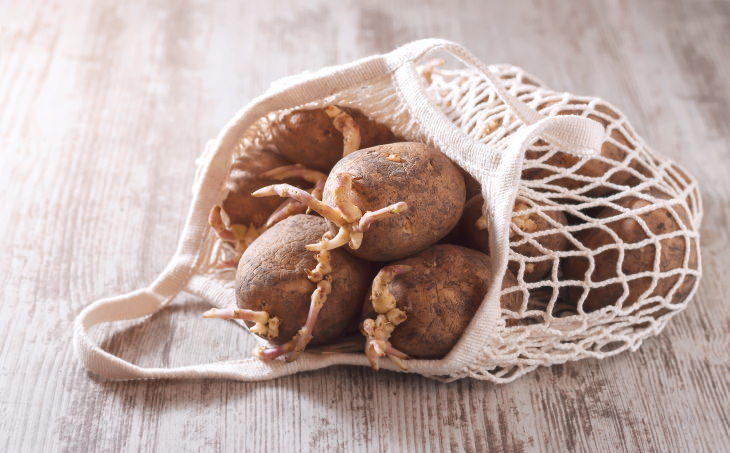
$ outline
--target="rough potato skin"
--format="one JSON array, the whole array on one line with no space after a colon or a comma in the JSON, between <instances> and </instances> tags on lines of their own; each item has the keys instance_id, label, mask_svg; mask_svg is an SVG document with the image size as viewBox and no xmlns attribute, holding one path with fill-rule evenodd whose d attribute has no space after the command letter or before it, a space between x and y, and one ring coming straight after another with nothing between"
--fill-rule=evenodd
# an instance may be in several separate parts
<instances>
[{"instance_id":1,"label":"rough potato skin","mask_svg":"<svg viewBox=\"0 0 730 453\"><path fill-rule=\"evenodd\" d=\"M231 224L241 224L246 225L253 224L257 226L263 225L271 214L283 201L277 197L262 197L258 198L251 196L251 192L276 182L270 180L260 179L258 175L274 168L291 164L285 158L270 149L260 149L251 151L237 158L233 163L230 174L224 184L230 192L222 204L222 208L229 217Z\"/></svg>"},{"instance_id":2,"label":"rough potato skin","mask_svg":"<svg viewBox=\"0 0 730 453\"><path fill-rule=\"evenodd\" d=\"M475 223L482 214L483 197L478 194L466 203L463 215L455 229L454 242L489 254L489 236L487 230L479 229ZM534 213L527 215L513 216L512 224L525 233L532 233L554 229L550 223L540 215ZM535 261L527 262L523 277L526 282L538 282L551 272L553 264L553 259L547 259L543 261ZM537 242L548 250L561 251L568 247L568 239L562 234L551 234L536 238ZM515 252L527 257L536 257L544 255L538 247L528 243L513 248ZM550 210L544 213L556 222L563 225L567 225L567 218L563 212ZM512 212L519 212L529 208L529 204L522 199L518 198ZM519 271L519 262L510 260L509 268L516 276ZM510 229L510 240L520 240L521 235Z\"/></svg>"},{"instance_id":3,"label":"rough potato skin","mask_svg":"<svg viewBox=\"0 0 730 453\"><path fill-rule=\"evenodd\" d=\"M342 157L343 151L343 136L334 126L331 118L321 109L302 109L293 111L283 116L280 120L273 123L270 128L274 144L281 154L293 162L327 173ZM361 140L360 148L366 148L395 141L397 139L387 126L369 119L357 109L339 107L344 111L351 115L360 128Z\"/></svg>"},{"instance_id":4,"label":"rough potato skin","mask_svg":"<svg viewBox=\"0 0 730 453\"><path fill-rule=\"evenodd\" d=\"M406 313L407 319L395 328L390 340L394 347L414 358L435 359L444 357L458 341L479 307L488 289L492 276L489 256L474 250L450 244L438 244L414 256L395 263L412 266L412 270L395 278L388 287L397 302L397 307ZM519 311L521 302L517 293L513 292L503 296L501 303L503 308ZM375 314L368 294L363 309L363 318L374 318ZM502 288L517 285L514 276L507 270Z\"/></svg>"},{"instance_id":5,"label":"rough potato skin","mask_svg":"<svg viewBox=\"0 0 730 453\"><path fill-rule=\"evenodd\" d=\"M286 219L273 226L255 240L242 256L236 273L236 294L238 307L253 310L263 310L280 319L279 336L270 343L281 344L289 340L305 323L310 305L310 297L317 285L307 279L307 270L312 270L317 264L315 253L306 250L305 245L318 241L327 229L325 220L317 216L300 214ZM369 264L352 256L342 249L331 250L332 280L332 289L319 315L311 344L320 344L334 340L356 320L361 308L361 303L369 285Z\"/></svg>"},{"instance_id":6,"label":"rough potato skin","mask_svg":"<svg viewBox=\"0 0 730 453\"><path fill-rule=\"evenodd\" d=\"M592 177L600 177L615 165L595 159L589 159L580 167L573 172L578 175ZM569 153L557 152L544 163L561 168L570 168L582 159ZM601 156L614 160L617 164L625 159L627 152L607 140L601 147ZM542 179L555 174L550 170L539 168L527 168L522 173L522 179L531 180ZM551 183L574 190L583 187L587 183L568 177L553 180ZM617 171L609 180L613 183L624 185L630 185L634 182L631 174L625 171ZM614 129L611 134L612 138L628 148L633 147L627 139L618 129ZM606 195L612 191L607 187L598 187L586 193L587 196L600 197ZM598 104L596 110L618 120L619 114L606 105ZM568 105L556 114L561 115L582 115L582 110L572 109ZM525 153L525 160L535 160L543 156L545 152L530 150ZM588 118L600 122L605 128L609 123L605 118L590 114ZM557 101L550 101L538 107L541 112L546 110Z\"/></svg>"},{"instance_id":7,"label":"rough potato skin","mask_svg":"<svg viewBox=\"0 0 730 453\"><path fill-rule=\"evenodd\" d=\"M633 274L652 270L656 251L655 245L650 244L638 249L625 250L622 272L629 277ZM680 236L661 240L660 271L668 271L682 266L686 250L685 239ZM613 284L602 287L590 289L583 306L586 312L594 311L617 303L624 292L621 284ZM659 208L640 215L652 233L656 235L670 233L681 228L667 209ZM616 266L619 259L618 250L610 249L594 256L596 264L589 281L599 282L616 277ZM644 240L647 236L642 227L634 219L623 219L606 224L620 239L623 243L631 244ZM591 228L577 234L576 238L589 249L595 249L615 242L608 233L596 228ZM589 264L588 259L581 257L569 257L563 265L564 280L584 280ZM652 280L649 276L628 281L628 294L623 303L624 308L634 304L650 286ZM680 303L689 295L696 281L695 277L687 277L674 293L671 303ZM653 292L645 297L666 295L681 276L671 276L659 280ZM647 206L648 202L632 196L627 196L617 201L617 205L634 210ZM697 245L695 241L690 241L689 267L694 269L698 267ZM566 292L568 300L577 304L584 290L579 287L568 287ZM615 209L607 207L600 211L596 218L606 218L619 214ZM680 205L673 205L684 224L688 224L687 211ZM669 199L665 194L656 190L650 190L650 194L658 198Z\"/></svg>"},{"instance_id":8,"label":"rough potato skin","mask_svg":"<svg viewBox=\"0 0 730 453\"><path fill-rule=\"evenodd\" d=\"M361 247L357 250L347 249L356 256L372 261L389 261L402 258L423 250L445 236L456 224L462 213L465 200L465 185L458 168L441 152L425 144L409 142L403 142L379 146L354 152L340 160L332 170L325 186L323 200L329 204L334 204L332 189L337 173L350 173L353 177L353 203L364 212L376 210L400 201L408 203L408 210L389 218L375 222L364 235Z\"/></svg>"}]
</instances>

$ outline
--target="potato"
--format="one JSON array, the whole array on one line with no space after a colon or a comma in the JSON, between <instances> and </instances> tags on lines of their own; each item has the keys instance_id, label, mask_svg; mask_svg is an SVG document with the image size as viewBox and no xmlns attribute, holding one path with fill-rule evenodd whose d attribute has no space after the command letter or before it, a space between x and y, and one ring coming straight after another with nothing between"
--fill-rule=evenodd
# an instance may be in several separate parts
<instances>
[{"instance_id":1,"label":"potato","mask_svg":"<svg viewBox=\"0 0 730 453\"><path fill-rule=\"evenodd\" d=\"M481 229L481 222L477 221L482 215L483 198L480 194L467 201L464 212L452 236L454 242L489 254L489 237L485 224ZM512 227L510 231L510 241L515 242L525 237L521 232L531 234L556 229L545 217L537 213L515 215L530 208L530 203L526 199L518 198L513 208ZM553 259L546 256L544 260L526 262L523 279L527 282L537 282L549 275L553 266ZM557 233L535 237L535 241L546 249L556 251L565 250L568 246L567 236ZM513 251L523 256L533 258L546 255L535 245L528 242L514 247ZM564 212L553 210L547 210L543 213L559 225L567 225L567 220ZM514 274L518 276L520 266L518 261L510 261L509 268ZM532 203L541 204L532 200Z\"/></svg>"},{"instance_id":2,"label":"potato","mask_svg":"<svg viewBox=\"0 0 730 453\"><path fill-rule=\"evenodd\" d=\"M433 244L446 235L456 224L461 215L465 200L465 188L464 181L457 167L443 154L434 148L420 143L403 142L378 146L354 152L340 160L331 171L324 188L323 201L330 206L337 206L337 189L343 174L352 179L351 188L348 194L349 200L360 212L375 211L394 203L405 202L408 208L399 214L373 222L362 238L361 246L355 250L347 248L354 256L373 261L388 261L402 258L420 251ZM332 231L337 231L337 225L331 223Z\"/></svg>"},{"instance_id":3,"label":"potato","mask_svg":"<svg viewBox=\"0 0 730 453\"><path fill-rule=\"evenodd\" d=\"M460 168L461 173L464 178L466 190L466 196L467 200L468 200L477 195L481 195L482 191L481 184L470 174L464 170Z\"/></svg>"},{"instance_id":4,"label":"potato","mask_svg":"<svg viewBox=\"0 0 730 453\"><path fill-rule=\"evenodd\" d=\"M676 187L680 190L684 190L693 183L693 179L687 174L685 170L675 163L671 163L666 169L666 172L663 176L663 180L672 187ZM693 190L688 192L685 201L691 213L695 208L695 201L699 199L699 194L696 186Z\"/></svg>"},{"instance_id":5,"label":"potato","mask_svg":"<svg viewBox=\"0 0 730 453\"><path fill-rule=\"evenodd\" d=\"M327 230L327 223L322 217L300 214L286 219L270 228L254 241L244 253L238 266L236 277L236 295L238 307L243 309L268 312L269 316L279 318L278 335L274 338L266 338L273 344L280 345L290 340L305 323L310 307L310 297L316 286L308 277L308 273L317 265L316 254L305 249L305 245L318 240ZM331 250L331 290L320 312L313 333L312 345L333 341L357 318L370 278L369 264L350 255L344 250ZM250 327L254 323L246 322Z\"/></svg>"},{"instance_id":6,"label":"potato","mask_svg":"<svg viewBox=\"0 0 730 453\"><path fill-rule=\"evenodd\" d=\"M475 195L469 199L465 205L461 218L446 240L449 243L457 244L477 250L487 254L489 253L489 236L486 227L485 220L479 221L483 214L482 208L484 204L482 195Z\"/></svg>"},{"instance_id":7,"label":"potato","mask_svg":"<svg viewBox=\"0 0 730 453\"><path fill-rule=\"evenodd\" d=\"M224 183L225 188L230 191L222 204L223 209L230 219L230 224L250 225L259 226L263 225L275 209L282 204L282 200L274 198L255 198L250 194L263 186L271 184L270 180L261 179L259 175L274 168L291 164L285 158L270 149L260 149L251 151L239 157L233 162L229 176Z\"/></svg>"},{"instance_id":8,"label":"potato","mask_svg":"<svg viewBox=\"0 0 730 453\"><path fill-rule=\"evenodd\" d=\"M479 307L492 280L492 275L489 256L474 250L454 245L440 244L431 247L412 257L396 262L393 266L401 266L402 271L389 282L387 288L394 298L395 307L405 314L405 320L400 319L390 335L389 341L393 348L411 357L425 359L435 359L444 357L458 341ZM513 292L503 296L501 302L502 307L516 312L520 311L521 301L519 293ZM377 314L370 297L378 289L373 286L367 297L363 309L363 320L374 319ZM507 270L502 287L506 288L516 285L515 277ZM389 265L380 272L388 271Z\"/></svg>"},{"instance_id":9,"label":"potato","mask_svg":"<svg viewBox=\"0 0 730 453\"><path fill-rule=\"evenodd\" d=\"M616 162L615 164L606 162L596 159L588 159L570 174L598 178L625 159L627 155L626 151L608 139L601 148L601 156ZM543 163L560 168L569 168L581 161L580 157L564 152L556 152ZM619 114L607 105L597 104L595 109L613 119L611 121L595 114L590 114L586 117L597 121L605 127L615 120L619 120ZM541 168L530 168L529 162L526 162L526 167L522 173L522 179L531 180L540 180L555 174L552 170ZM549 183L574 190L584 187L587 183L568 176L556 179ZM609 179L610 182L621 185L630 185L635 182L631 174L624 170L615 172ZM630 149L633 148L626 136L617 128L611 132L611 139ZM557 115L581 115L583 111L569 104L562 107ZM611 188L600 186L585 193L585 195L596 197L604 196L611 192ZM526 161L541 159L547 152L534 150L526 151L525 156ZM556 101L551 101L538 106L539 111L546 112ZM585 103L578 101L573 101L573 105ZM544 141L539 141L538 144L545 145Z\"/></svg>"},{"instance_id":10,"label":"potato","mask_svg":"<svg viewBox=\"0 0 730 453\"><path fill-rule=\"evenodd\" d=\"M335 126L332 119L322 108L296 110L286 114L279 120L272 123L270 127L272 142L279 152L291 161L327 173L343 155L343 135ZM360 133L360 148L366 148L395 141L397 139L387 126L369 119L357 109L347 108L340 108L352 117L359 127Z\"/></svg>"},{"instance_id":11,"label":"potato","mask_svg":"<svg viewBox=\"0 0 730 453\"><path fill-rule=\"evenodd\" d=\"M649 237L641 225L634 219L627 218L606 223L607 227L616 234L619 240L614 240L610 233L596 227L580 231L575 237L585 246L592 251L604 246L615 244L617 248L611 248L599 253L593 253L595 267L591 275L587 276L589 261L587 257L577 256L566 258L563 268L563 279L568 280L586 280L590 283L597 283L616 277L620 258L618 249L625 244L632 244L640 242ZM652 283L653 277L634 277L635 273L652 272L657 249L652 243L639 248L625 249L621 270L628 277L628 292L623 302L623 307L629 307L641 298L667 295L680 278L678 274L658 279L656 287L650 294L645 294ZM664 272L683 267L686 253L689 253L688 268L698 269L698 252L696 240L691 240L689 250L683 236L661 239L661 253L659 259L659 271ZM624 295L624 290L621 284L615 283L600 287L590 288L583 304L583 308L587 313L607 306L616 305ZM666 208L657 208L638 215L648 228L652 236L667 234L682 229L677 220ZM690 293L696 282L695 276L686 276L672 296L670 303L674 304L681 303ZM615 203L621 207L635 211L650 205L648 201L632 196L625 196ZM580 287L568 286L566 292L568 301L577 305L584 290ZM673 202L672 206L685 226L690 227L688 214L682 205ZM618 215L619 211L613 208L606 207L597 214L597 219L605 219ZM645 192L658 199L669 199L668 195L656 189Z\"/></svg>"}]
</instances>

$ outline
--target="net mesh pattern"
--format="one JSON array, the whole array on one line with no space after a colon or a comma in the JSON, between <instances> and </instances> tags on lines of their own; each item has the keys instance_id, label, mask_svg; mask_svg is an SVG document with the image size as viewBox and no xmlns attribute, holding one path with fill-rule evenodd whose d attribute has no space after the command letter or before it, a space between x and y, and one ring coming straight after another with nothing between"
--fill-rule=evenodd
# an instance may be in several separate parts
<instances>
[{"instance_id":1,"label":"net mesh pattern","mask_svg":"<svg viewBox=\"0 0 730 453\"><path fill-rule=\"evenodd\" d=\"M516 284L502 289L503 296L513 292L519 296L520 306L503 307L499 336L488 336L482 356L462 370L440 378L448 381L468 376L506 383L538 367L589 357L602 358L627 350L636 350L645 338L660 332L672 316L684 308L695 291L700 276L699 229L702 213L698 185L681 167L647 147L620 112L604 100L550 90L535 78L512 66L497 65L489 67L501 80L506 90L545 116L580 115L600 122L605 128L605 141L600 155L581 158L565 153L541 139L533 142L526 154L509 237L509 270L516 276ZM472 69L434 69L423 77L430 99L455 124L474 139L502 150L512 134L524 125L500 99L487 79ZM426 135L412 118L388 75L364 85L350 88L301 107L310 108L332 104L357 108L373 119L389 125L395 133L409 140L428 142ZM225 248L211 231L205 242L198 272L233 290L234 271L216 269L216 264L227 256ZM267 124L286 112L273 112L248 130L230 159L268 144Z\"/></svg>"}]
</instances>

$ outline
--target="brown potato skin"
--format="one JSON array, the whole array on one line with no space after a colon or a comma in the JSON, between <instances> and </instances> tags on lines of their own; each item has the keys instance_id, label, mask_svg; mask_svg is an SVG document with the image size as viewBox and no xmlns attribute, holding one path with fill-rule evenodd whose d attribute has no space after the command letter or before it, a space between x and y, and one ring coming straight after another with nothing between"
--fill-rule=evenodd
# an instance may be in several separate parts
<instances>
[{"instance_id":1,"label":"brown potato skin","mask_svg":"<svg viewBox=\"0 0 730 453\"><path fill-rule=\"evenodd\" d=\"M465 205L463 213L457 225L450 235L453 243L454 243L480 251L486 254L489 254L489 235L487 230L479 229L476 224L477 220L482 216L482 208L484 203L482 195L475 195L469 199Z\"/></svg>"},{"instance_id":2,"label":"brown potato skin","mask_svg":"<svg viewBox=\"0 0 730 453\"><path fill-rule=\"evenodd\" d=\"M350 173L353 177L353 203L364 212L376 210L400 201L408 203L408 210L387 219L376 221L364 235L361 247L357 250L347 249L353 255L372 261L389 261L402 258L418 252L435 243L446 235L456 224L461 216L465 200L465 185L458 168L441 152L425 144L410 142L383 145L354 152L340 160L332 170L324 189L323 200L330 205L334 204L332 189L337 173ZM397 162L385 158L391 154L403 161ZM336 233L336 227L332 224L332 231Z\"/></svg>"},{"instance_id":3,"label":"brown potato skin","mask_svg":"<svg viewBox=\"0 0 730 453\"><path fill-rule=\"evenodd\" d=\"M468 172L464 170L459 167L465 182L466 192L466 197L468 201L475 196L481 194L482 192L481 184L472 176Z\"/></svg>"},{"instance_id":4,"label":"brown potato skin","mask_svg":"<svg viewBox=\"0 0 730 453\"><path fill-rule=\"evenodd\" d=\"M440 244L429 248L414 256L395 263L412 266L412 270L395 278L389 285L390 292L395 296L398 308L406 313L408 319L395 328L390 340L394 347L414 358L435 359L444 357L458 341L475 314L487 292L492 276L489 256L474 250L450 244ZM512 292L502 297L501 306L516 312L520 310L521 301L518 293ZM368 294L363 307L363 319L376 317ZM515 277L507 270L503 284L503 289L516 285Z\"/></svg>"},{"instance_id":5,"label":"brown potato skin","mask_svg":"<svg viewBox=\"0 0 730 453\"><path fill-rule=\"evenodd\" d=\"M306 250L305 245L318 241L328 228L325 220L317 216L300 214L286 219L273 226L256 239L244 253L239 263L236 276L236 295L238 307L253 310L263 310L280 319L278 338L270 340L272 344L281 344L289 340L305 323L310 305L310 296L317 286L307 279L307 270L312 270L317 264L315 253ZM332 280L332 289L321 311L313 333L312 345L325 343L336 339L356 320L361 308L361 303L369 285L370 272L369 264L352 256L341 249L331 250Z\"/></svg>"},{"instance_id":6,"label":"brown potato skin","mask_svg":"<svg viewBox=\"0 0 730 453\"><path fill-rule=\"evenodd\" d=\"M633 274L652 270L656 249L654 245L649 244L639 249L625 250L622 272L629 277ZM613 284L603 287L590 289L583 305L584 311L589 312L616 304L624 292L621 284ZM684 237L676 237L661 240L660 271L665 272L682 266L686 249ZM659 208L640 215L652 233L656 235L670 233L681 228L667 209ZM599 282L616 277L616 264L619 258L618 251L613 248L594 256L596 263L593 274L589 277L591 282ZM614 231L623 243L631 244L644 240L647 236L640 224L631 218L608 223L607 226ZM615 242L609 234L597 228L591 228L577 233L576 238L589 249L595 249ZM583 257L570 257L563 263L564 280L584 280L589 264L588 259ZM652 280L649 276L628 281L628 294L623 303L624 308L633 305L650 286ZM670 302L674 304L681 303L690 293L696 282L694 277L688 275L675 292ZM666 295L681 276L671 276L659 280L653 292L645 297ZM616 201L619 206L634 210L646 206L648 202L632 196L628 196ZM581 287L566 287L567 299L577 305L583 291ZM691 240L690 245L689 267L694 269L698 267L697 243ZM596 218L606 218L619 214L612 208L606 207L597 214ZM689 223L686 209L675 203L674 207L685 225ZM657 190L650 190L650 194L658 198L669 199L667 195Z\"/></svg>"},{"instance_id":7,"label":"brown potato skin","mask_svg":"<svg viewBox=\"0 0 730 453\"><path fill-rule=\"evenodd\" d=\"M672 186L678 185L680 188L685 189L692 183L692 180L686 172L686 171L677 164L673 163L667 168L677 174L670 174L668 170L663 179ZM687 194L685 201L691 212L695 209L692 195L698 196L696 187L695 190Z\"/></svg>"},{"instance_id":8,"label":"brown potato skin","mask_svg":"<svg viewBox=\"0 0 730 453\"><path fill-rule=\"evenodd\" d=\"M578 175L592 177L600 177L615 165L595 159L589 159L580 167L573 172ZM544 162L556 167L565 168L571 167L582 159L572 154L562 152L558 152ZM623 149L618 147L611 142L605 141L601 149L601 155L619 163L624 160L627 154ZM536 168L528 168L522 171L522 179L531 180L542 179L555 174L551 170ZM629 185L637 183L627 171L618 171L609 178L610 182L623 185ZM551 183L574 190L583 187L587 183L568 177L553 180ZM631 144L619 129L614 129L611 134L612 138L628 148L632 148ZM601 197L610 193L611 189L607 187L598 187L585 193L586 196ZM619 114L606 105L598 104L595 109L615 119L619 119ZM576 109L571 109L569 104L556 114L561 115L581 115L583 111ZM525 154L525 160L535 160L541 157L544 153L540 151L528 150ZM590 113L587 118L597 121L605 127L609 124L608 120ZM538 107L539 112L547 110L555 101L550 101Z\"/></svg>"},{"instance_id":9,"label":"brown potato skin","mask_svg":"<svg viewBox=\"0 0 730 453\"><path fill-rule=\"evenodd\" d=\"M262 197L258 198L251 196L252 192L263 187L278 182L259 178L260 174L274 168L291 164L287 159L270 149L260 149L251 151L239 157L233 162L229 176L224 184L229 193L221 206L230 219L230 224L241 224L246 225L253 224L257 226L262 226L276 208L281 205L283 200L277 197Z\"/></svg>"},{"instance_id":10,"label":"brown potato skin","mask_svg":"<svg viewBox=\"0 0 730 453\"><path fill-rule=\"evenodd\" d=\"M273 143L281 154L293 162L327 173L342 157L343 151L343 136L334 126L331 118L325 112L323 108L317 109L302 109L293 111L283 116L280 120L273 123L270 127ZM351 115L360 128L361 138L360 148L366 148L396 141L396 137L387 126L369 119L357 109L338 107Z\"/></svg>"},{"instance_id":11,"label":"brown potato skin","mask_svg":"<svg viewBox=\"0 0 730 453\"><path fill-rule=\"evenodd\" d=\"M476 221L482 214L483 199L480 194L467 201L464 212L454 232L454 242L489 254L489 236L487 230L482 230L477 227ZM523 231L531 233L555 229L552 225L540 215L535 213L525 216L513 216L512 223ZM523 277L526 282L538 282L551 272L554 260L546 259L547 260L527 262L533 266L525 269ZM566 237L561 234L553 234L538 237L536 241L547 249L557 251L565 250L569 245ZM541 249L531 244L526 243L514 248L515 252L527 257L537 257L542 255ZM567 225L567 219L564 213L560 211L545 211L545 214L561 225ZM517 212L528 209L529 205L524 199L517 198L513 212ZM518 275L520 264L516 261L510 261L509 268L512 273ZM520 234L510 229L510 240L520 240Z\"/></svg>"}]
</instances>

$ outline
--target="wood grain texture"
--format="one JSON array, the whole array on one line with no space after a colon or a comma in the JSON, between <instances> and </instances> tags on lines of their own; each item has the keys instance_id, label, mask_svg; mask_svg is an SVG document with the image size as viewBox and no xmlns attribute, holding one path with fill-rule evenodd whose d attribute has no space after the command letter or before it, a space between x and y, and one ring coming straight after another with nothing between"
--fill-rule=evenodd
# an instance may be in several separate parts
<instances>
[{"instance_id":1,"label":"wood grain texture","mask_svg":"<svg viewBox=\"0 0 730 453\"><path fill-rule=\"evenodd\" d=\"M0 357L0 451L578 451L727 451L730 439L730 306L727 302L730 230L730 51L730 3L721 1L515 2L307 2L218 2L214 1L0 1ZM470 379L446 385L417 377L343 366L258 384L217 381L108 383L89 377L72 354L70 329L75 315L93 299L129 291L153 280L173 253L189 201L195 157L237 109L279 77L388 50L411 39L435 36L460 41L486 62L520 64L556 89L602 96L624 111L649 144L684 164L701 182L706 210L702 239L705 276L695 300L660 336L648 340L639 351L601 361L589 360L541 369L509 385L498 386ZM180 365L235 358L248 353L252 341L236 326L199 320L206 302L181 296L172 308L143 323L122 323L104 335L106 348L143 365Z\"/></svg>"}]
</instances>

